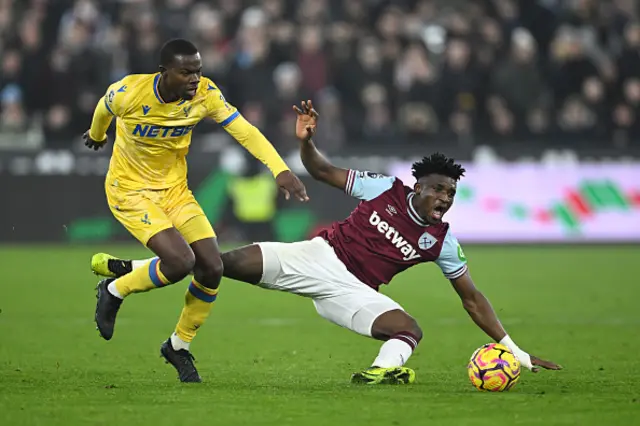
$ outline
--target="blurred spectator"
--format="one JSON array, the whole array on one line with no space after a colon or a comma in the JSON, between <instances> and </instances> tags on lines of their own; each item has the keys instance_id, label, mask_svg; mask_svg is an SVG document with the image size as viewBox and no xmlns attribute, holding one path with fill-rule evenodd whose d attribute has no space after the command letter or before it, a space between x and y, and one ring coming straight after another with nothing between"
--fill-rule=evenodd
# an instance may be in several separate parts
<instances>
[{"instance_id":1,"label":"blurred spectator","mask_svg":"<svg viewBox=\"0 0 640 426\"><path fill-rule=\"evenodd\" d=\"M346 130L343 122L341 104L339 95L335 89L331 88L321 90L317 95L315 103L312 105L322 111L322 132L317 133L314 138L321 150L324 152L336 153L347 143Z\"/></svg>"},{"instance_id":2,"label":"blurred spectator","mask_svg":"<svg viewBox=\"0 0 640 426\"><path fill-rule=\"evenodd\" d=\"M527 112L525 119L526 135L528 139L535 141L540 141L541 138L550 133L552 126L550 121L549 112L546 108L538 107L534 107Z\"/></svg>"},{"instance_id":3,"label":"blurred spectator","mask_svg":"<svg viewBox=\"0 0 640 426\"><path fill-rule=\"evenodd\" d=\"M27 125L27 118L23 106L21 89L16 84L11 84L4 87L0 93L0 104L2 107L2 114L0 118L0 128L4 131L10 133L17 133L26 131Z\"/></svg>"},{"instance_id":4,"label":"blurred spectator","mask_svg":"<svg viewBox=\"0 0 640 426\"><path fill-rule=\"evenodd\" d=\"M278 141L281 141L282 148L286 149L287 145L286 141L294 141L293 133L286 130L294 128L295 124L295 114L292 109L293 104L298 105L302 100L313 99L309 92L302 88L303 78L302 72L296 63L286 62L277 66L273 73L273 83L275 90L273 97L269 100L271 104L269 107L269 123L275 123L279 129L274 134L277 140L271 140L278 147Z\"/></svg>"},{"instance_id":5,"label":"blurred spectator","mask_svg":"<svg viewBox=\"0 0 640 426\"><path fill-rule=\"evenodd\" d=\"M297 61L302 73L302 87L309 92L314 94L318 91L326 86L328 81L327 76L328 71L327 66L327 60L323 48L323 36L321 28L316 26L308 26L301 29L299 50Z\"/></svg>"},{"instance_id":6,"label":"blurred spectator","mask_svg":"<svg viewBox=\"0 0 640 426\"><path fill-rule=\"evenodd\" d=\"M624 103L620 103L614 107L612 116L613 128L613 137L615 145L619 147L627 146L630 142L630 138L637 139L640 135L640 126L638 122L637 112Z\"/></svg>"},{"instance_id":7,"label":"blurred spectator","mask_svg":"<svg viewBox=\"0 0 640 426\"><path fill-rule=\"evenodd\" d=\"M565 137L578 141L585 138L589 134L596 128L597 120L595 115L586 105L579 95L572 95L563 104L559 114L557 124L559 128L565 135Z\"/></svg>"},{"instance_id":8,"label":"blurred spectator","mask_svg":"<svg viewBox=\"0 0 640 426\"><path fill-rule=\"evenodd\" d=\"M533 38L527 30L519 28L513 32L510 51L505 61L492 71L492 88L494 93L500 95L515 112L520 117L524 116L531 106L539 104L547 91L542 74L538 68L536 56L537 47Z\"/></svg>"},{"instance_id":9,"label":"blurred spectator","mask_svg":"<svg viewBox=\"0 0 640 426\"><path fill-rule=\"evenodd\" d=\"M474 62L470 42L464 39L454 39L449 42L444 54L445 58L437 85L439 94L435 104L441 123L448 126L452 121L452 114L459 112L470 114L475 114L479 103L485 94L482 88L483 77L481 68Z\"/></svg>"},{"instance_id":10,"label":"blurred spectator","mask_svg":"<svg viewBox=\"0 0 640 426\"><path fill-rule=\"evenodd\" d=\"M623 49L618 59L619 76L623 79L632 76L636 75L640 67L640 23L635 22L627 25L624 31Z\"/></svg>"},{"instance_id":11,"label":"blurred spectator","mask_svg":"<svg viewBox=\"0 0 640 426\"><path fill-rule=\"evenodd\" d=\"M261 129L284 150L291 144L292 103L312 98L322 114L322 125L317 137L325 150L333 153L348 144L428 143L437 139L457 143L516 143L521 140L567 144L613 142L619 146L632 143L638 136L640 105L640 27L637 2L630 0L529 0L401 0L101 0L0 0L0 131L4 136L32 130L43 133L47 145L70 146L89 124L93 108L109 83L128 73L150 73L158 71L158 49L170 37L192 38L202 52L204 73L221 87L230 101L260 122ZM221 130L209 122L198 127L196 135Z\"/></svg>"}]
</instances>

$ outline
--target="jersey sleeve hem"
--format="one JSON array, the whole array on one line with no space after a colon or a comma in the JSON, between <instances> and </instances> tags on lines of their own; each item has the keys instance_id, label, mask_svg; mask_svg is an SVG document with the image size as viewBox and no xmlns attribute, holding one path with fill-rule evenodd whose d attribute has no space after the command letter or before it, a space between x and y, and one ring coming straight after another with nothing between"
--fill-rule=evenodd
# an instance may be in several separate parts
<instances>
[{"instance_id":1,"label":"jersey sleeve hem","mask_svg":"<svg viewBox=\"0 0 640 426\"><path fill-rule=\"evenodd\" d=\"M448 279L453 280L451 279L456 279L462 276L467 272L468 268L466 264L462 266L462 267L455 271L450 273L445 273L444 276Z\"/></svg>"}]
</instances>

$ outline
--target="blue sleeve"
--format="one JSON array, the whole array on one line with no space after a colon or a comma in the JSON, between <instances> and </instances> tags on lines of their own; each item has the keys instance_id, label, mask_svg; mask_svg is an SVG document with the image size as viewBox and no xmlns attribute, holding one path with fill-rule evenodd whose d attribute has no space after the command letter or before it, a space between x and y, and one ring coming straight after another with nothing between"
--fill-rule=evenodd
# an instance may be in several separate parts
<instances>
[{"instance_id":1,"label":"blue sleeve","mask_svg":"<svg viewBox=\"0 0 640 426\"><path fill-rule=\"evenodd\" d=\"M456 279L463 275L467 272L467 260L458 241L449 230L446 235L441 253L435 261L435 263L439 266L446 278L451 279Z\"/></svg>"},{"instance_id":2,"label":"blue sleeve","mask_svg":"<svg viewBox=\"0 0 640 426\"><path fill-rule=\"evenodd\" d=\"M356 198L367 201L375 198L384 192L391 188L396 178L387 176L380 174L364 171L349 170L345 191L348 194Z\"/></svg>"}]
</instances>

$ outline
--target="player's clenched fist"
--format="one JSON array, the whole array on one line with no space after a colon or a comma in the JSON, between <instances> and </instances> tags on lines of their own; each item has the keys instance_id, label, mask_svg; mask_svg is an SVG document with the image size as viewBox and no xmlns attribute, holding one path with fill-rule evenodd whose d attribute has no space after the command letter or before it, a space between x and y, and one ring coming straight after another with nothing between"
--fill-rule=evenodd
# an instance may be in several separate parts
<instances>
[{"instance_id":1,"label":"player's clenched fist","mask_svg":"<svg viewBox=\"0 0 640 426\"><path fill-rule=\"evenodd\" d=\"M89 135L89 131L87 131L83 134L83 138L85 141L85 146L96 151L105 146L108 140L107 136L103 141L94 141Z\"/></svg>"},{"instance_id":2,"label":"player's clenched fist","mask_svg":"<svg viewBox=\"0 0 640 426\"><path fill-rule=\"evenodd\" d=\"M311 100L301 102L301 109L294 105L293 108L297 115L296 126L296 137L303 142L309 141L314 135L316 130L316 126L319 115L313 107Z\"/></svg>"}]
</instances>

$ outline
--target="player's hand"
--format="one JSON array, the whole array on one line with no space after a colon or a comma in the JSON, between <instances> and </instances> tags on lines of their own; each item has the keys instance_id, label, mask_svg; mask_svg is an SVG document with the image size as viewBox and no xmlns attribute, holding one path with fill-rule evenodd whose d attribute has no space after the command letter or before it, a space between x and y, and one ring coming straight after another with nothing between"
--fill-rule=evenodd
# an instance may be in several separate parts
<instances>
[{"instance_id":1,"label":"player's hand","mask_svg":"<svg viewBox=\"0 0 640 426\"><path fill-rule=\"evenodd\" d=\"M89 135L90 131L86 131L83 135L83 139L85 140L85 146L96 151L103 147L107 144L108 138L106 138L102 141L94 141Z\"/></svg>"},{"instance_id":2,"label":"player's hand","mask_svg":"<svg viewBox=\"0 0 640 426\"><path fill-rule=\"evenodd\" d=\"M518 348L510 348L515 356L518 360L522 366L535 373L539 372L541 367L545 369L554 370L558 370L562 369L562 367L552 362L543 360L534 356L529 355L528 353Z\"/></svg>"},{"instance_id":3,"label":"player's hand","mask_svg":"<svg viewBox=\"0 0 640 426\"><path fill-rule=\"evenodd\" d=\"M561 370L562 366L550 361L543 360L534 356L530 356L532 366L531 371L537 373L540 369L539 367L549 370Z\"/></svg>"},{"instance_id":4,"label":"player's hand","mask_svg":"<svg viewBox=\"0 0 640 426\"><path fill-rule=\"evenodd\" d=\"M285 200L289 200L290 196L292 195L300 201L305 202L309 200L309 197L307 195L305 186L302 182L294 173L289 170L285 170L277 175L276 182L278 186L285 196Z\"/></svg>"},{"instance_id":5,"label":"player's hand","mask_svg":"<svg viewBox=\"0 0 640 426\"><path fill-rule=\"evenodd\" d=\"M294 105L293 108L297 115L296 126L296 137L302 142L308 142L313 136L315 134L317 122L319 115L313 107L311 100L301 102L301 109Z\"/></svg>"}]
</instances>

